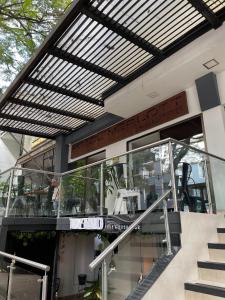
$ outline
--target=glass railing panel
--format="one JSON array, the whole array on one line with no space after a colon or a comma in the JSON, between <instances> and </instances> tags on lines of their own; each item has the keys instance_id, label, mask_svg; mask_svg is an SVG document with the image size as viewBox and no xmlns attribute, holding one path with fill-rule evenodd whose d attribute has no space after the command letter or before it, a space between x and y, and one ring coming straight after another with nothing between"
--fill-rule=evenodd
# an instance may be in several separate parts
<instances>
[{"instance_id":1,"label":"glass railing panel","mask_svg":"<svg viewBox=\"0 0 225 300\"><path fill-rule=\"evenodd\" d=\"M208 156L201 152L196 149L190 148L187 146L173 143L173 152L175 176L176 192L177 193L178 209L182 211L186 211L202 213L208 213L212 211L211 198L210 186L209 181L209 175Z\"/></svg>"},{"instance_id":2,"label":"glass railing panel","mask_svg":"<svg viewBox=\"0 0 225 300\"><path fill-rule=\"evenodd\" d=\"M156 147L152 147L121 156L104 162L104 185L105 207L106 211L109 215L128 214L132 214L146 210L149 206L163 194L169 187L171 177L170 172L168 148L168 144L167 144Z\"/></svg>"},{"instance_id":3,"label":"glass railing panel","mask_svg":"<svg viewBox=\"0 0 225 300\"><path fill-rule=\"evenodd\" d=\"M225 196L224 198L225 192L225 183L224 185L225 179L225 161L216 158L208 155L207 160L207 166L209 181L209 186L211 191L212 207L213 212L224 212L225 210Z\"/></svg>"},{"instance_id":4,"label":"glass railing panel","mask_svg":"<svg viewBox=\"0 0 225 300\"><path fill-rule=\"evenodd\" d=\"M0 175L0 217L5 215L9 190L10 178L10 172L7 172Z\"/></svg>"},{"instance_id":5,"label":"glass railing panel","mask_svg":"<svg viewBox=\"0 0 225 300\"><path fill-rule=\"evenodd\" d=\"M41 276L37 274L27 270L17 265L15 265L12 275L11 295L11 299L16 300L40 300L41 298Z\"/></svg>"},{"instance_id":6,"label":"glass railing panel","mask_svg":"<svg viewBox=\"0 0 225 300\"><path fill-rule=\"evenodd\" d=\"M13 182L12 189L10 195L10 200L9 207L8 216L29 217L43 217L56 216L59 203L60 195L60 178L51 174L39 172L35 170L27 171L29 170L19 170L15 169L13 175Z\"/></svg>"},{"instance_id":7,"label":"glass railing panel","mask_svg":"<svg viewBox=\"0 0 225 300\"><path fill-rule=\"evenodd\" d=\"M6 267L10 264L3 259L4 258L0 258L0 300L6 300L7 298L8 283L9 273L9 269Z\"/></svg>"},{"instance_id":8,"label":"glass railing panel","mask_svg":"<svg viewBox=\"0 0 225 300\"><path fill-rule=\"evenodd\" d=\"M93 215L100 214L100 178L101 168L100 164L95 166L89 167L79 170L74 170L74 172L62 176L61 195L60 212L60 216Z\"/></svg>"},{"instance_id":9,"label":"glass railing panel","mask_svg":"<svg viewBox=\"0 0 225 300\"><path fill-rule=\"evenodd\" d=\"M142 221L114 250L106 259L107 265L107 294L109 300L123 300L133 293L138 286L144 283L145 279L150 278L152 273L160 258L164 257L167 253L167 246L165 238L166 237L164 221L161 217L163 214L163 210L159 207Z\"/></svg>"}]
</instances>

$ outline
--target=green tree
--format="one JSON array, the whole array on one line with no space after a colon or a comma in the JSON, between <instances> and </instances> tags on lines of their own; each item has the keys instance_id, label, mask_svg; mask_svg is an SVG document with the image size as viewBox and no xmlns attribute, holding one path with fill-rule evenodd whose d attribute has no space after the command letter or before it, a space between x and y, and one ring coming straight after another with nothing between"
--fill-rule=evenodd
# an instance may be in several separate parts
<instances>
[{"instance_id":1,"label":"green tree","mask_svg":"<svg viewBox=\"0 0 225 300\"><path fill-rule=\"evenodd\" d=\"M72 0L0 0L0 70L2 78L0 78L0 88L2 88L4 83L11 81L14 76L28 60L34 51L48 34L53 26L64 13L66 9L70 6Z\"/></svg>"}]
</instances>

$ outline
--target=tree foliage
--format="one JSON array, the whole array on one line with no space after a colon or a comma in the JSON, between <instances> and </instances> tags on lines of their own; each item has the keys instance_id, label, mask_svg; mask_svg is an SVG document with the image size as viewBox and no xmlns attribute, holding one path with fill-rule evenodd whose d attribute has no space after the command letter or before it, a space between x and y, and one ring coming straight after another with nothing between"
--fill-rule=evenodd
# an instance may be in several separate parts
<instances>
[{"instance_id":1,"label":"tree foliage","mask_svg":"<svg viewBox=\"0 0 225 300\"><path fill-rule=\"evenodd\" d=\"M47 35L53 26L64 13L73 0L0 0L0 64L1 80L6 82L12 80L12 78L21 68ZM0 86L2 86L1 81Z\"/></svg>"}]
</instances>

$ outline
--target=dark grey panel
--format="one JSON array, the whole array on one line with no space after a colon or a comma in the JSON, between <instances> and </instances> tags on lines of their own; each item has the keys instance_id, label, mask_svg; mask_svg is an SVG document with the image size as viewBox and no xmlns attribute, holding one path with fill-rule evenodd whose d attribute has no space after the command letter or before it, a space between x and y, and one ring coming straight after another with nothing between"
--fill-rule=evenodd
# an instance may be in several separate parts
<instances>
[{"instance_id":1,"label":"dark grey panel","mask_svg":"<svg viewBox=\"0 0 225 300\"><path fill-rule=\"evenodd\" d=\"M69 148L68 144L66 144L64 135L61 135L56 138L56 142L55 161L55 172L59 173L62 172L66 172L68 169L68 158Z\"/></svg>"},{"instance_id":2,"label":"dark grey panel","mask_svg":"<svg viewBox=\"0 0 225 300\"><path fill-rule=\"evenodd\" d=\"M225 233L225 228L217 228L217 233Z\"/></svg>"},{"instance_id":3,"label":"dark grey panel","mask_svg":"<svg viewBox=\"0 0 225 300\"><path fill-rule=\"evenodd\" d=\"M207 110L215 107L221 104L220 99L218 88L217 79L215 74L211 72L212 73L206 74L206 75L199 78L195 81L197 89L200 106L202 111L206 111Z\"/></svg>"}]
</instances>

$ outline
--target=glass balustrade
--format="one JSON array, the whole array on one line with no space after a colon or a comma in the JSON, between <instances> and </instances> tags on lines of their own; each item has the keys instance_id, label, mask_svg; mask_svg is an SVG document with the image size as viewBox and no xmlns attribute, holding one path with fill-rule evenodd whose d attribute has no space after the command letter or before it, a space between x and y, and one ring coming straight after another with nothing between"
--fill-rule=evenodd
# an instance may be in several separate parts
<instances>
[{"instance_id":1,"label":"glass balustrade","mask_svg":"<svg viewBox=\"0 0 225 300\"><path fill-rule=\"evenodd\" d=\"M37 272L27 270L16 264L15 264L11 279L11 299L18 300L40 300L41 296L41 287L42 289L41 282L41 276L36 273Z\"/></svg>"},{"instance_id":2,"label":"glass balustrade","mask_svg":"<svg viewBox=\"0 0 225 300\"><path fill-rule=\"evenodd\" d=\"M7 268L8 264L4 259L0 257L0 300L6 300L7 295L8 283L9 273L9 269Z\"/></svg>"},{"instance_id":3,"label":"glass balustrade","mask_svg":"<svg viewBox=\"0 0 225 300\"><path fill-rule=\"evenodd\" d=\"M13 174L12 186L10 194L10 199L8 207L8 216L13 217L19 216L20 217L38 217L56 216L60 198L59 191L60 181L59 177L51 173L44 173L40 171L34 170L18 169L14 169Z\"/></svg>"},{"instance_id":4,"label":"glass balustrade","mask_svg":"<svg viewBox=\"0 0 225 300\"><path fill-rule=\"evenodd\" d=\"M50 267L42 264L0 251L0 300L47 300L47 286L48 278L47 273L50 269Z\"/></svg>"},{"instance_id":5,"label":"glass balustrade","mask_svg":"<svg viewBox=\"0 0 225 300\"><path fill-rule=\"evenodd\" d=\"M9 193L10 175L10 171L8 171L1 174L0 175L0 217L4 216L5 214L7 203Z\"/></svg>"},{"instance_id":6,"label":"glass balustrade","mask_svg":"<svg viewBox=\"0 0 225 300\"><path fill-rule=\"evenodd\" d=\"M136 229L131 232L106 259L107 265L107 292L109 300L123 300L135 290L137 286L143 284L145 279L150 277L150 275L156 266L159 259L163 257L167 252L165 240L165 228L162 220L160 223L153 225L152 216L148 216L145 220L138 225ZM157 209L157 214L158 218L163 214L161 209ZM153 229L154 225L156 229Z\"/></svg>"},{"instance_id":7,"label":"glass balustrade","mask_svg":"<svg viewBox=\"0 0 225 300\"><path fill-rule=\"evenodd\" d=\"M172 187L173 191L168 202L168 209L175 210L208 213L225 210L223 175L225 170L225 161L196 148L174 140L166 140L134 150L120 156L105 160L99 163L82 167L62 174L15 168L13 172L12 186L10 190L10 172L3 173L0 177L0 216L4 216L7 208L7 216L20 216L24 217L41 216L80 216L103 215L128 215L144 211L168 189ZM8 197L10 201L7 206Z\"/></svg>"}]
</instances>

